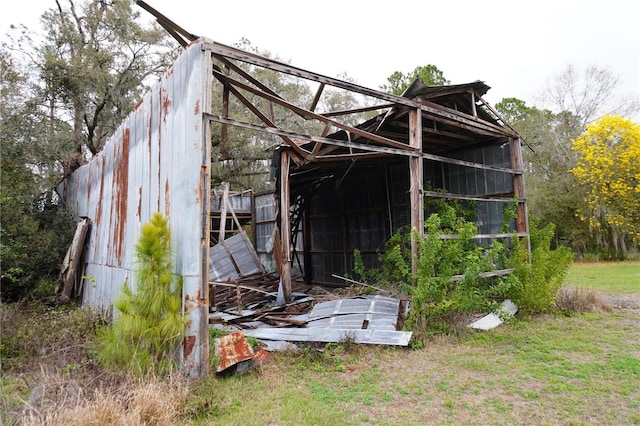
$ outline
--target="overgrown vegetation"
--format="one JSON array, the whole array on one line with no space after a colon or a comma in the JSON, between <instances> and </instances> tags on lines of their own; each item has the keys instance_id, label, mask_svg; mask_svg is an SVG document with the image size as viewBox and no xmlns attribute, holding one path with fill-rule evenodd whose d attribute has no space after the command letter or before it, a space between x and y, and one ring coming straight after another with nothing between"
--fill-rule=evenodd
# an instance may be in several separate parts
<instances>
[{"instance_id":1,"label":"overgrown vegetation","mask_svg":"<svg viewBox=\"0 0 640 426\"><path fill-rule=\"evenodd\" d=\"M184 333L186 321L182 314L182 281L172 276L170 240L170 232L167 219L160 213L155 213L149 222L143 226L136 248L136 267L134 274L136 285L135 293L125 282L122 294L115 305L120 314L111 327L106 328L101 339L99 358L107 367L126 368L141 376L149 373L166 374L174 365L178 341Z\"/></svg>"},{"instance_id":2,"label":"overgrown vegetation","mask_svg":"<svg viewBox=\"0 0 640 426\"><path fill-rule=\"evenodd\" d=\"M557 423L560 418L568 424L602 423L609 424L640 424L638 383L640 368L637 357L639 337L637 303L633 309L611 309L597 305L599 293L562 288L558 300L562 315L539 315L535 321L518 321L488 332L433 336L418 350L354 344L348 340L324 346L313 345L294 352L276 353L271 361L243 376L218 377L212 375L203 380L188 379L178 375L137 377L126 371L105 371L96 359L94 348L96 332L104 322L96 312L71 306L55 308L32 304L0 304L2 375L0 379L0 423L9 425L164 424L484 424ZM605 281L615 275L607 290L615 291L615 282L629 282L627 264L613 263L595 273ZM591 276L591 265L574 264L572 276ZM616 293L620 298L631 293ZM429 404L415 404L416 399Z\"/></svg>"},{"instance_id":3,"label":"overgrown vegetation","mask_svg":"<svg viewBox=\"0 0 640 426\"><path fill-rule=\"evenodd\" d=\"M396 233L387 243L386 251L380 254L381 268L373 270L365 270L359 251L355 251L355 273L364 279L385 285L404 293L413 303L405 326L413 329L419 340L427 334L446 332L455 332L459 321L468 314L495 310L502 299L511 298L525 315L546 312L554 306L558 290L569 267L572 259L570 250L562 247L552 250L551 245L554 229L551 224L543 228L532 227L530 241L514 237L507 241L496 240L488 247L479 246L473 238L477 233L477 227L469 220L470 216L458 205L440 201L434 212L425 222L425 237L420 240L416 231L412 236L418 240L417 273L411 273L411 235L406 232ZM514 204L505 209L503 232L507 232L516 208ZM513 273L501 276L487 276L483 273L513 268ZM443 234L456 236L443 238Z\"/></svg>"}]
</instances>

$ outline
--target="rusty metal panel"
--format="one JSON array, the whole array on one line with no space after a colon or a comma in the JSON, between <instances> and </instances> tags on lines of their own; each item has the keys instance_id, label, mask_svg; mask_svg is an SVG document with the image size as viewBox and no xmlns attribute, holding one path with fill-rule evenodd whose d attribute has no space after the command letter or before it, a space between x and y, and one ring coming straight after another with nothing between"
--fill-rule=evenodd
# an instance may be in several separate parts
<instances>
[{"instance_id":1,"label":"rusty metal panel","mask_svg":"<svg viewBox=\"0 0 640 426\"><path fill-rule=\"evenodd\" d=\"M207 295L202 293L208 280L207 253L201 247L208 247L208 223L203 223L209 212L209 149L203 127L202 113L210 110L211 60L209 52L204 51L202 40L188 47L140 102L109 140L101 152L61 183L59 190L65 206L79 216L89 217L93 224L87 245L85 274L87 278L83 284L83 302L109 312L125 281L132 283L133 277L135 246L141 227L157 210L169 217L176 274L183 277L184 310L188 318L188 329L183 346L183 363L191 374L201 374L207 337L201 322L207 322Z\"/></svg>"},{"instance_id":2,"label":"rusty metal panel","mask_svg":"<svg viewBox=\"0 0 640 426\"><path fill-rule=\"evenodd\" d=\"M254 353L251 347L248 343L242 330L222 337L215 339L215 355L218 357L219 361L216 371L221 372L232 366L237 364L243 361L252 359L254 357Z\"/></svg>"}]
</instances>

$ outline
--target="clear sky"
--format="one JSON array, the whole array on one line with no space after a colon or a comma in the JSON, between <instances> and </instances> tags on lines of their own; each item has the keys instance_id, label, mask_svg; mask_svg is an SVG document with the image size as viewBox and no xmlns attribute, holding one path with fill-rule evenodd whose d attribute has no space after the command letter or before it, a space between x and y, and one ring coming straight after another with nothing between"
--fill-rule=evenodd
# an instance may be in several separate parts
<instances>
[{"instance_id":1,"label":"clear sky","mask_svg":"<svg viewBox=\"0 0 640 426\"><path fill-rule=\"evenodd\" d=\"M617 96L631 96L640 102L640 2L633 0L487 0L405 1L324 0L309 2L289 0L206 0L146 0L149 4L190 32L230 45L244 37L261 50L266 50L295 66L333 77L345 73L359 84L378 89L394 71L411 72L416 66L435 64L453 84L482 80L492 88L484 98L494 104L504 97L517 97L532 105L544 106L538 98L546 84L570 64L581 70L592 64L610 70L621 79ZM45 9L55 7L55 0L28 0L0 14L0 30L4 34L11 24L23 23L35 31L40 31L38 18Z\"/></svg>"}]
</instances>

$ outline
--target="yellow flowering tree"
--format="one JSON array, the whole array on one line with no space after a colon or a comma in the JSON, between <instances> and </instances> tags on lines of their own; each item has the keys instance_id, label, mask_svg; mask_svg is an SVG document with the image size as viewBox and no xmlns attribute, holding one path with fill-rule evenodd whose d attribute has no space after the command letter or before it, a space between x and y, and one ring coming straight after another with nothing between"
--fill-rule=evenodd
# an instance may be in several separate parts
<instances>
[{"instance_id":1,"label":"yellow flowering tree","mask_svg":"<svg viewBox=\"0 0 640 426\"><path fill-rule=\"evenodd\" d=\"M572 148L579 155L576 164L571 171L586 190L585 200L579 209L581 219L587 221L597 236L600 245L612 251L615 255L624 257L628 250L627 244L637 245L640 240L640 124L618 116L607 115L588 126L585 132L573 141Z\"/></svg>"}]
</instances>

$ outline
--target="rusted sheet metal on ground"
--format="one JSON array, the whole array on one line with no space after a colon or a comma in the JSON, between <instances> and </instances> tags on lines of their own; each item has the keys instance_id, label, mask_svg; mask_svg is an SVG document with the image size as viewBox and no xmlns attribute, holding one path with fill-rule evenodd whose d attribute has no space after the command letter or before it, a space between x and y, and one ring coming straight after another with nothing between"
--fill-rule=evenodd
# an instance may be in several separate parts
<instances>
[{"instance_id":1,"label":"rusted sheet metal on ground","mask_svg":"<svg viewBox=\"0 0 640 426\"><path fill-rule=\"evenodd\" d=\"M194 343L183 345L183 364L191 374L202 374L207 365L206 332L207 317L208 247L209 174L210 151L203 127L202 113L210 109L210 89L211 59L200 41L185 50L159 81L144 97L105 145L104 149L87 164L78 169L61 183L59 189L64 205L78 216L89 217L93 224L86 250L86 276L92 279L84 285L83 304L97 307L106 312L110 311L126 280L132 286L136 243L142 226L157 210L169 217L176 274L183 277L184 310L188 318L188 330L185 340Z\"/></svg>"},{"instance_id":2,"label":"rusted sheet metal on ground","mask_svg":"<svg viewBox=\"0 0 640 426\"><path fill-rule=\"evenodd\" d=\"M221 372L243 361L251 359L254 357L254 353L251 347L248 343L243 332L239 331L215 339L215 354L218 358L219 362L216 371Z\"/></svg>"}]
</instances>

